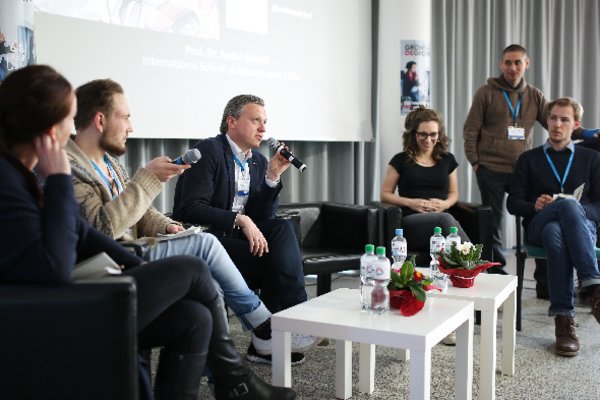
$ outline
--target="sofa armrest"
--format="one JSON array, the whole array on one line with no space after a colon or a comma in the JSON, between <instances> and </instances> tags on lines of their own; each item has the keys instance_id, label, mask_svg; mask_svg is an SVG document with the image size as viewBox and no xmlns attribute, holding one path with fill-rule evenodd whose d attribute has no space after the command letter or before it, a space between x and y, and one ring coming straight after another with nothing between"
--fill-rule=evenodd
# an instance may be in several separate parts
<instances>
[{"instance_id":1,"label":"sofa armrest","mask_svg":"<svg viewBox=\"0 0 600 400\"><path fill-rule=\"evenodd\" d=\"M483 206L476 203L458 202L448 210L460 224L473 243L478 243L483 244L482 258L488 260L492 260L493 248L493 233L492 229L493 221L492 209L488 206Z\"/></svg>"},{"instance_id":2,"label":"sofa armrest","mask_svg":"<svg viewBox=\"0 0 600 400\"><path fill-rule=\"evenodd\" d=\"M371 202L371 204L379 209L380 213L380 223L381 229L380 236L382 243L378 244L389 247L392 239L395 235L395 229L402 228L402 221L403 213L401 207L390 203L380 202Z\"/></svg>"},{"instance_id":3,"label":"sofa armrest","mask_svg":"<svg viewBox=\"0 0 600 400\"><path fill-rule=\"evenodd\" d=\"M0 353L5 367L0 380L0 398L44 398L50 395L54 398L138 399L136 299L135 281L130 277L120 276L92 281L82 281L64 286L54 286L15 284L0 284L0 312L2 323L0 331Z\"/></svg>"},{"instance_id":4,"label":"sofa armrest","mask_svg":"<svg viewBox=\"0 0 600 400\"><path fill-rule=\"evenodd\" d=\"M365 244L370 243L376 244L379 238L379 217L378 208L371 206L324 202L321 211L323 222L323 231L321 235L326 245L332 248L345 249L351 249L359 253L363 253Z\"/></svg>"}]
</instances>

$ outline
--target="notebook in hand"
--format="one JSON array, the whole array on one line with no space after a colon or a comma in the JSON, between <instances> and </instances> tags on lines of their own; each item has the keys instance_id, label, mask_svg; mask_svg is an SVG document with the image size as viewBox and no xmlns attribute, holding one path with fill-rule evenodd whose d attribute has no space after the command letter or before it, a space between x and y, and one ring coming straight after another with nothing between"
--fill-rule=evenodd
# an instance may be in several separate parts
<instances>
[{"instance_id":1,"label":"notebook in hand","mask_svg":"<svg viewBox=\"0 0 600 400\"><path fill-rule=\"evenodd\" d=\"M585 185L585 183L583 183L575 189L573 193L574 194L566 194L562 193L556 194L553 195L553 200L562 199L570 199L568 198L574 199L578 201L581 199Z\"/></svg>"},{"instance_id":2,"label":"notebook in hand","mask_svg":"<svg viewBox=\"0 0 600 400\"><path fill-rule=\"evenodd\" d=\"M102 252L75 265L72 272L71 277L72 280L92 279L104 277L111 275L118 275L122 273L121 267L104 252Z\"/></svg>"}]
</instances>

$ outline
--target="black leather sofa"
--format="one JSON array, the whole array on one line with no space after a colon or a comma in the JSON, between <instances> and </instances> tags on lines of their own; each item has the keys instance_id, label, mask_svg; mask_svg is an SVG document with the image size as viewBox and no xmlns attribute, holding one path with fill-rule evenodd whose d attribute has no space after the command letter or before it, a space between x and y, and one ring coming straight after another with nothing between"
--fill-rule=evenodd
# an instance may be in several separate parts
<instances>
[{"instance_id":1,"label":"black leather sofa","mask_svg":"<svg viewBox=\"0 0 600 400\"><path fill-rule=\"evenodd\" d=\"M344 204L327 202L316 202L314 203L298 203L279 206L279 217L291 219L296 231L302 253L303 265L305 275L317 274L317 296L331 291L331 274L346 270L360 270L360 258L364 252L364 246L368 243L379 244L379 213L377 207Z\"/></svg>"},{"instance_id":2,"label":"black leather sofa","mask_svg":"<svg viewBox=\"0 0 600 400\"><path fill-rule=\"evenodd\" d=\"M134 400L138 398L136 303L136 293L134 280L128 276L75 283L66 286L52 287L40 285L10 284L0 284L0 399L99 400Z\"/></svg>"},{"instance_id":3,"label":"black leather sofa","mask_svg":"<svg viewBox=\"0 0 600 400\"><path fill-rule=\"evenodd\" d=\"M474 203L458 202L448 210L461 225L473 243L479 243L483 244L482 258L492 262L493 233L491 229L492 223L492 215L491 208ZM389 249L392 238L394 237L396 228L402 228L402 212L401 208L388 203L378 202L371 203L378 208L382 214L382 229L381 236L385 246ZM420 253L410 252L410 242L408 245L409 255L416 255L417 265L429 265L430 257L429 253Z\"/></svg>"}]
</instances>

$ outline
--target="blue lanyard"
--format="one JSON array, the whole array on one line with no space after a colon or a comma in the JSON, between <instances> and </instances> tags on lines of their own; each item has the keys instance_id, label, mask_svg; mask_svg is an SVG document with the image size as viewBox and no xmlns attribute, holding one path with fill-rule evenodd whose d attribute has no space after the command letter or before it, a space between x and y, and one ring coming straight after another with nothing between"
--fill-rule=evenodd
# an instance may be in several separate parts
<instances>
[{"instance_id":1,"label":"blue lanyard","mask_svg":"<svg viewBox=\"0 0 600 400\"><path fill-rule=\"evenodd\" d=\"M115 173L107 156L105 154L104 159L110 175L113 179L117 186L117 195L123 191L123 189L120 182L117 178L116 173ZM95 162L91 161L92 165L99 175L107 187L113 198L117 197L113 192L112 187L109 180Z\"/></svg>"},{"instance_id":2,"label":"blue lanyard","mask_svg":"<svg viewBox=\"0 0 600 400\"><path fill-rule=\"evenodd\" d=\"M233 158L236 163L240 168L243 173L245 169L245 164L248 164L248 160L244 160L244 162L240 161L234 154Z\"/></svg>"},{"instance_id":3,"label":"blue lanyard","mask_svg":"<svg viewBox=\"0 0 600 400\"><path fill-rule=\"evenodd\" d=\"M574 158L575 149L573 146L573 150L570 155L562 180L561 179L554 164L549 156L546 148L544 147L543 151L549 163L554 174L560 185L561 189L561 193L564 193L564 184L566 180L568 175Z\"/></svg>"},{"instance_id":4,"label":"blue lanyard","mask_svg":"<svg viewBox=\"0 0 600 400\"><path fill-rule=\"evenodd\" d=\"M514 122L514 126L517 127L517 125L518 115L521 107L522 99L521 93L519 93L519 96L516 108L516 110L514 109L512 104L506 91L507 90L503 90L503 94L505 99L508 104L513 117Z\"/></svg>"}]
</instances>

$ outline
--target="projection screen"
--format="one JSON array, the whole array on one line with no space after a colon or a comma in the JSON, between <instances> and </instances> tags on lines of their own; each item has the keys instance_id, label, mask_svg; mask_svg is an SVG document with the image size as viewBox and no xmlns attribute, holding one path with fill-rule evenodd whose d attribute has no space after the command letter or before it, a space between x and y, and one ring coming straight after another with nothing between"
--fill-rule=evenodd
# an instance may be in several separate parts
<instances>
[{"instance_id":1,"label":"projection screen","mask_svg":"<svg viewBox=\"0 0 600 400\"><path fill-rule=\"evenodd\" d=\"M217 134L224 106L231 97L244 93L256 94L266 101L268 135L283 140L318 141L362 141L371 139L371 1L360 0L36 0L34 20L38 62L53 65L76 86L93 79L110 77L122 84L132 113L133 138L202 138Z\"/></svg>"}]
</instances>

